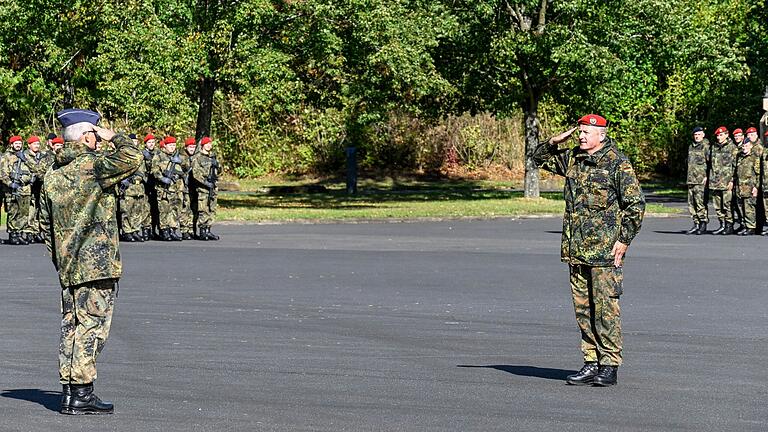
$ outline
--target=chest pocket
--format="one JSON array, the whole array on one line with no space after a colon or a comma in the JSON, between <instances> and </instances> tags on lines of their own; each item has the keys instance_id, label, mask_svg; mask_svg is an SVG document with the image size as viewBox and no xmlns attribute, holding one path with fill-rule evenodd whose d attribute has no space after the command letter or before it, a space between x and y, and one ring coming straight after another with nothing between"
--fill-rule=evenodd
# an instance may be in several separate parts
<instances>
[{"instance_id":1,"label":"chest pocket","mask_svg":"<svg viewBox=\"0 0 768 432\"><path fill-rule=\"evenodd\" d=\"M608 207L609 203L610 179L610 175L609 171L602 169L595 169L590 171L588 178L587 192L587 206L591 209L603 209Z\"/></svg>"}]
</instances>

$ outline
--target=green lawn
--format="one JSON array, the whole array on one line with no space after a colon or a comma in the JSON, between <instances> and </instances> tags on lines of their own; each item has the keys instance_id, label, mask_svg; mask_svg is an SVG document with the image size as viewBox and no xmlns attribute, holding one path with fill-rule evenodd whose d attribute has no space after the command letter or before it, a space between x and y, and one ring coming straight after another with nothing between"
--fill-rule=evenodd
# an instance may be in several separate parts
<instances>
[{"instance_id":1,"label":"green lawn","mask_svg":"<svg viewBox=\"0 0 768 432\"><path fill-rule=\"evenodd\" d=\"M544 193L540 199L524 199L521 192L510 190L510 183L462 181L440 182L418 181L377 181L370 180L360 183L357 195L351 196L345 193L343 184L338 182L284 182L267 184L241 183L241 187L259 190L252 192L220 193L218 220L259 222L278 221L384 219L447 218L476 217L480 218L540 215L557 215L563 212L561 193ZM653 204L647 207L647 213L677 213L675 209Z\"/></svg>"}]
</instances>

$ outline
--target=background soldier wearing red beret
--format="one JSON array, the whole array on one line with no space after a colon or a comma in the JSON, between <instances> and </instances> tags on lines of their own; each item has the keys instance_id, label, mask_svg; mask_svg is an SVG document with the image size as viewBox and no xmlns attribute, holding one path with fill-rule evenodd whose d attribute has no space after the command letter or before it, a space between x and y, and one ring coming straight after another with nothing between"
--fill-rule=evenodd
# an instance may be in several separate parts
<instances>
[{"instance_id":1,"label":"background soldier wearing red beret","mask_svg":"<svg viewBox=\"0 0 768 432\"><path fill-rule=\"evenodd\" d=\"M9 234L8 243L14 245L25 245L30 242L23 233L27 228L31 201L32 185L34 178L33 174L26 162L26 156L23 150L23 142L21 136L15 136L10 139L10 148L3 156L0 162L0 176L6 189L5 204L8 215L7 220L7 230Z\"/></svg>"},{"instance_id":2,"label":"background soldier wearing red beret","mask_svg":"<svg viewBox=\"0 0 768 432\"><path fill-rule=\"evenodd\" d=\"M190 137L185 140L184 149L179 152L182 161L181 165L184 172L182 177L183 183L182 206L180 212L180 219L179 223L182 237L183 240L192 240L194 236L194 218L192 201L194 192L190 186L191 160L196 151L196 143L195 139Z\"/></svg>"},{"instance_id":3,"label":"background soldier wearing red beret","mask_svg":"<svg viewBox=\"0 0 768 432\"><path fill-rule=\"evenodd\" d=\"M723 234L727 232L733 232L733 216L732 211L733 189L737 154L739 150L729 136L727 128L721 126L715 131L716 143L711 146L711 155L708 179L708 185L720 226L712 234Z\"/></svg>"},{"instance_id":4,"label":"background soldier wearing red beret","mask_svg":"<svg viewBox=\"0 0 768 432\"><path fill-rule=\"evenodd\" d=\"M606 135L607 121L601 116L590 114L579 119L579 146L559 151L557 145L567 140L577 128L573 128L539 145L533 159L540 168L565 177L564 197L566 206L563 221L561 259L569 265L571 290L576 317L581 333L581 347L585 364L578 373L567 377L568 384L606 386L617 384L617 369L622 363L622 339L619 300L623 290L623 259L629 245L640 229L645 209L645 201L637 178L627 157L619 151L614 141Z\"/></svg>"}]
</instances>

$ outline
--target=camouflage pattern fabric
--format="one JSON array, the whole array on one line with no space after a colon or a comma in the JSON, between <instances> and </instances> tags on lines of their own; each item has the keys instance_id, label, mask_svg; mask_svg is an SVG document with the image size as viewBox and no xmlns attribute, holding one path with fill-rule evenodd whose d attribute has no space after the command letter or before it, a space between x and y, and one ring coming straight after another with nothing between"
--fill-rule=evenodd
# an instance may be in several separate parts
<instances>
[{"instance_id":1,"label":"camouflage pattern fabric","mask_svg":"<svg viewBox=\"0 0 768 432\"><path fill-rule=\"evenodd\" d=\"M97 378L96 361L106 342L110 331L114 305L115 293L115 280L100 280L91 282L75 287L67 287L62 290L61 303L62 319L59 352L59 365L60 383L65 384L90 384Z\"/></svg>"},{"instance_id":2,"label":"camouflage pattern fabric","mask_svg":"<svg viewBox=\"0 0 768 432\"><path fill-rule=\"evenodd\" d=\"M44 179L41 210L43 219L46 223L46 243L63 287L70 287L101 279L118 279L122 274L116 213L116 200L115 187L122 180L132 175L141 162L141 153L132 140L123 134L117 134L111 142L117 147L113 153L100 154L79 143L66 143L64 148L56 154L56 162L47 172Z\"/></svg>"},{"instance_id":3,"label":"camouflage pattern fabric","mask_svg":"<svg viewBox=\"0 0 768 432\"><path fill-rule=\"evenodd\" d=\"M703 184L688 184L688 209L694 223L708 223L708 208L705 201L705 192L706 186Z\"/></svg>"},{"instance_id":4,"label":"camouflage pattern fabric","mask_svg":"<svg viewBox=\"0 0 768 432\"><path fill-rule=\"evenodd\" d=\"M0 161L0 175L4 187L6 191L5 198L5 203L7 215L7 231L10 233L21 232L28 229L32 190L32 184L34 180L34 174L30 169L27 163L22 161L16 153L11 150L5 153ZM12 186L20 186L14 190Z\"/></svg>"},{"instance_id":5,"label":"camouflage pattern fabric","mask_svg":"<svg viewBox=\"0 0 768 432\"><path fill-rule=\"evenodd\" d=\"M724 189L726 190L711 190L710 193L718 220L724 223L733 223L733 211L732 204L734 195L732 190Z\"/></svg>"},{"instance_id":6,"label":"camouflage pattern fabric","mask_svg":"<svg viewBox=\"0 0 768 432\"><path fill-rule=\"evenodd\" d=\"M53 164L54 156L52 152L44 151L40 151L36 153L32 153L28 148L25 152L27 160L27 164L35 177L35 181L32 185L31 191L32 195L27 227L24 231L30 234L38 234L42 232L43 228L40 217L40 197L42 188L43 178L48 168Z\"/></svg>"},{"instance_id":7,"label":"camouflage pattern fabric","mask_svg":"<svg viewBox=\"0 0 768 432\"><path fill-rule=\"evenodd\" d=\"M140 220L141 225L143 229L150 229L154 226L157 226L157 200L154 177L151 175L152 161L156 152L155 150L149 150L145 148L142 152L144 160L143 167L147 175L144 181L144 194L146 198L142 203Z\"/></svg>"},{"instance_id":8,"label":"camouflage pattern fabric","mask_svg":"<svg viewBox=\"0 0 768 432\"><path fill-rule=\"evenodd\" d=\"M182 169L184 173L183 177L184 181L184 186L182 196L182 204L179 211L179 225L182 233L194 233L194 217L192 207L190 185L189 187L191 168L191 156L184 150L180 152L182 160Z\"/></svg>"},{"instance_id":9,"label":"camouflage pattern fabric","mask_svg":"<svg viewBox=\"0 0 768 432\"><path fill-rule=\"evenodd\" d=\"M217 184L208 182L213 159L210 155L199 152L192 158L192 168L191 172L192 182L197 192L197 227L210 228L215 219L217 204Z\"/></svg>"},{"instance_id":10,"label":"camouflage pattern fabric","mask_svg":"<svg viewBox=\"0 0 768 432\"><path fill-rule=\"evenodd\" d=\"M593 266L612 266L614 257L610 254L616 241L629 245L641 227L645 206L645 200L636 176L627 157L620 152L611 138L606 138L605 145L591 156L578 148L558 150L556 146L545 143L538 146L534 155L534 161L541 168L566 177L564 192L564 198L566 206L563 221L561 259L570 264L583 264Z\"/></svg>"},{"instance_id":11,"label":"camouflage pattern fabric","mask_svg":"<svg viewBox=\"0 0 768 432\"><path fill-rule=\"evenodd\" d=\"M729 184L733 182L735 171L736 156L739 151L739 147L729 138L725 144L714 143L711 147L711 155L708 182L708 186L710 190L727 190Z\"/></svg>"},{"instance_id":12,"label":"camouflage pattern fabric","mask_svg":"<svg viewBox=\"0 0 768 432\"><path fill-rule=\"evenodd\" d=\"M687 179L686 183L689 185L705 185L707 174L707 168L710 162L710 142L705 138L699 143L691 142L688 149L687 170Z\"/></svg>"},{"instance_id":13,"label":"camouflage pattern fabric","mask_svg":"<svg viewBox=\"0 0 768 432\"><path fill-rule=\"evenodd\" d=\"M142 222L145 216L144 211L146 206L145 187L144 185L146 176L145 164L141 163L136 171L129 177L121 182L120 187L120 204L119 206L123 232L126 233L140 232L142 228Z\"/></svg>"},{"instance_id":14,"label":"camouflage pattern fabric","mask_svg":"<svg viewBox=\"0 0 768 432\"><path fill-rule=\"evenodd\" d=\"M581 332L581 348L585 362L597 362L601 365L618 366L622 365L622 354L623 342L619 298L622 293L623 269L614 267L595 267L583 265L570 265L570 282L576 319Z\"/></svg>"},{"instance_id":15,"label":"camouflage pattern fabric","mask_svg":"<svg viewBox=\"0 0 768 432\"><path fill-rule=\"evenodd\" d=\"M162 151L156 154L152 162L152 174L156 181L156 190L159 214L159 225L160 229L179 229L179 220L183 199L183 190L184 186L182 181L183 169L181 165L171 163L172 156ZM163 182L163 178L167 178L172 181L168 184ZM171 177L164 175L168 173Z\"/></svg>"}]
</instances>

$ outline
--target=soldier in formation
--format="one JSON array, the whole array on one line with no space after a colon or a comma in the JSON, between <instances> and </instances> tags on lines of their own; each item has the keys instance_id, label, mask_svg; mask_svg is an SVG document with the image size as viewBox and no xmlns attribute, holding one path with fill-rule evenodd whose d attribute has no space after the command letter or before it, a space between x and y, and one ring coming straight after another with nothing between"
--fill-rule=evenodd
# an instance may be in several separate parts
<instances>
[{"instance_id":1,"label":"soldier in formation","mask_svg":"<svg viewBox=\"0 0 768 432\"><path fill-rule=\"evenodd\" d=\"M181 241L182 237L179 231L179 221L183 198L183 177L184 173L181 158L176 150L176 139L172 136L168 136L163 139L160 151L153 158L151 173L155 179L159 213L160 239L164 241Z\"/></svg>"},{"instance_id":2,"label":"soldier in formation","mask_svg":"<svg viewBox=\"0 0 768 432\"><path fill-rule=\"evenodd\" d=\"M29 161L23 148L22 136L13 136L10 140L10 146L0 160L0 174L5 191L5 206L7 214L7 229L9 237L8 244L15 245L25 245L30 243L28 236L28 227L31 202L32 186L35 180L34 172L30 169Z\"/></svg>"},{"instance_id":3,"label":"soldier in formation","mask_svg":"<svg viewBox=\"0 0 768 432\"><path fill-rule=\"evenodd\" d=\"M688 166L687 175L689 211L694 225L687 233L700 235L707 232L708 212L706 200L708 194L712 199L720 225L718 229L710 233L717 235L737 234L744 236L757 234L768 235L768 224L758 233L756 210L759 196L763 195L764 205L768 205L768 180L767 176L768 156L755 126L748 128L745 133L739 127L733 131L733 139L729 138L728 129L721 125L715 132L717 142L713 145L706 139L703 128L697 126L693 132L693 140L688 149ZM735 220L741 221L737 228L734 224Z\"/></svg>"},{"instance_id":4,"label":"soldier in formation","mask_svg":"<svg viewBox=\"0 0 768 432\"><path fill-rule=\"evenodd\" d=\"M191 169L192 183L196 191L197 197L197 224L198 230L197 239L206 241L209 240L219 240L220 237L211 232L211 227L214 221L216 206L218 176L220 171L220 166L215 154L212 150L213 144L212 140L208 137L204 137L200 143L200 149L191 159Z\"/></svg>"}]
</instances>

